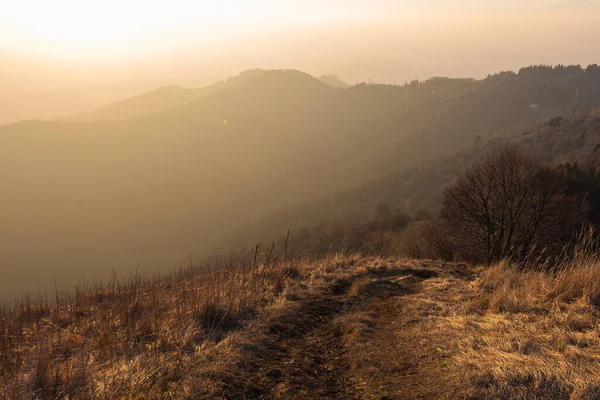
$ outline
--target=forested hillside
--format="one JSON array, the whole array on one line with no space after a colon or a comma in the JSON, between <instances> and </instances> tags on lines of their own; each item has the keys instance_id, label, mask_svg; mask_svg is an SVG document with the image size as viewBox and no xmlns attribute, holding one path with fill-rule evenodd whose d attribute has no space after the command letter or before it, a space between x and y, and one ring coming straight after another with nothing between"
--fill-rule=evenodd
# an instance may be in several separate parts
<instances>
[{"instance_id":1,"label":"forested hillside","mask_svg":"<svg viewBox=\"0 0 600 400\"><path fill-rule=\"evenodd\" d=\"M169 266L213 248L226 233L252 221L267 221L263 232L252 228L242 242L291 227L308 226L326 215L365 210L380 202L399 203L409 211L434 205L433 195L452 175L452 169L444 166L444 161L422 162L449 155L479 143L486 143L523 132L561 115L568 115L600 105L600 67L528 67L516 73L500 73L483 80L439 78L398 86L360 84L349 88L334 88L309 75L296 71L249 72L183 106L169 107L181 100L175 88L175 96L148 98L131 99L115 106L112 121L28 121L0 127L0 184L3 189L1 204L0 251L4 252L2 269L10 272L3 281L8 295L16 294L10 287L37 289L45 286L58 268L75 281L101 269L101 276L111 276L110 268L118 270ZM273 224L263 217L314 199L350 190L361 185L381 187L364 195L345 194L326 208L317 205L310 213L294 213L294 224L286 217ZM140 109L154 112L119 121L118 114L134 116ZM454 156L457 170L470 156Z\"/></svg>"},{"instance_id":2,"label":"forested hillside","mask_svg":"<svg viewBox=\"0 0 600 400\"><path fill-rule=\"evenodd\" d=\"M569 167L576 165L583 173L600 166L600 110L591 110L586 112L574 114L569 117L555 117L543 124L514 136L485 140L478 138L469 148L451 155L425 162L349 190L323 197L271 215L253 223L247 225L226 236L221 246L222 249L259 242L265 242L280 236L288 229L302 233L318 224L326 224L336 220L342 224L350 218L371 218L376 214L378 206L384 205L391 210L416 216L433 215L437 211L441 193L458 176L484 155L494 153L507 146L517 146L544 163L555 167L561 165Z\"/></svg>"}]
</instances>

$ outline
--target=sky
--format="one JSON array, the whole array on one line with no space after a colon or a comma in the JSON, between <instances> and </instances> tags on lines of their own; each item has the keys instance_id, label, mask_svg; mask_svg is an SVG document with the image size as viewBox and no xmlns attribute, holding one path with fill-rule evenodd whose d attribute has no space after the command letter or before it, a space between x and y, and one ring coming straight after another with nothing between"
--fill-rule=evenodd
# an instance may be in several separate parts
<instances>
[{"instance_id":1,"label":"sky","mask_svg":"<svg viewBox=\"0 0 600 400\"><path fill-rule=\"evenodd\" d=\"M52 118L80 113L163 86L202 87L253 68L272 69L295 68L316 76L332 73L351 84L369 81L394 84L437 76L483 78L489 74L535 64L583 64L600 63L600 49L595 38L600 37L600 12L589 12L586 0L572 0L584 8L584 12L566 13L563 8L553 9L561 0L173 0L166 1L147 0L0 0L0 125L23 119Z\"/></svg>"},{"instance_id":2,"label":"sky","mask_svg":"<svg viewBox=\"0 0 600 400\"><path fill-rule=\"evenodd\" d=\"M487 0L431 0L427 1L409 0L301 0L173 0L167 1L145 0L20 0L4 2L0 10L0 47L26 52L75 59L96 59L117 58L169 49L212 45L238 39L243 36L266 34L288 30L303 26L341 25L356 23L366 24L383 20L403 23L419 16L448 13L465 14L476 12L496 12L533 9L553 4L555 0Z\"/></svg>"}]
</instances>

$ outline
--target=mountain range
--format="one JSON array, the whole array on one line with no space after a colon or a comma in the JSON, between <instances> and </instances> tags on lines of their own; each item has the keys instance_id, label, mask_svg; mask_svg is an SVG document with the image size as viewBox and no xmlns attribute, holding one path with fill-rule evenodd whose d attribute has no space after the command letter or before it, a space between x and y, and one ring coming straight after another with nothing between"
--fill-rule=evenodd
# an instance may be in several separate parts
<instances>
[{"instance_id":1,"label":"mountain range","mask_svg":"<svg viewBox=\"0 0 600 400\"><path fill-rule=\"evenodd\" d=\"M292 70L251 71L205 89L164 88L63 121L26 121L0 127L0 184L4 193L0 200L2 269L7 271L2 288L7 293L24 281L29 288L37 288L59 269L76 281L94 271L125 270L141 265L149 270L200 254L221 243L223 236L255 221L268 221L267 215L287 211L308 201L339 195L398 173L389 186L390 196L410 210L435 204L415 189L410 206L399 188L422 176L408 173L429 160L439 159L471 147L476 140L485 143L520 134L557 116L573 114L600 106L600 67L544 66L491 75L484 80L436 78L399 86L360 84L346 88L335 87L307 74ZM348 211L364 212L384 197L379 190L356 194L365 207L347 207ZM264 238L256 228L232 241L233 246ZM437 176L425 176L423 185L434 190L443 179L441 171ZM310 219L297 214L307 225L327 215L329 208L320 207ZM285 217L276 229L291 228Z\"/></svg>"}]
</instances>

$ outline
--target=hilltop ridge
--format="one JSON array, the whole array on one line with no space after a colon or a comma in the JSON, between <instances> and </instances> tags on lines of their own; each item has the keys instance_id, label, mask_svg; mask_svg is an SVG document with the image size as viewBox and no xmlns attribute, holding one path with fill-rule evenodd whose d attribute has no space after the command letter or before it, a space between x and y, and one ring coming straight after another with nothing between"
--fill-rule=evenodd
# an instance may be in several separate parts
<instances>
[{"instance_id":1,"label":"hilltop ridge","mask_svg":"<svg viewBox=\"0 0 600 400\"><path fill-rule=\"evenodd\" d=\"M264 218L263 225L269 225L267 215L280 213L316 199L331 199L362 185L373 185L391 174L406 183L415 178L415 185L394 184L359 200L348 194L348 206L338 206L337 200L328 206L314 208L314 218L298 214L299 222L288 227L308 226L331 210L365 211L373 202L386 201L391 196L408 210L434 205L433 196L424 192L436 190L448 174L429 166L430 174L404 175L398 171L415 170L415 166L470 148L478 136L482 143L522 133L557 116L566 115L600 106L600 69L596 66L540 66L492 75L483 80L438 78L400 86L362 84L339 90L299 71L256 71L241 80L234 77L230 83L183 106L123 120L75 121L28 121L0 127L0 186L4 187L3 208L6 215L0 235L0 250L15 276L5 278L2 288L6 296L16 295L14 281L34 289L50 283L44 272L55 267L71 271L69 285L91 270L97 270L108 264L119 270L134 268L139 263L151 269L167 266L191 253L202 254L221 242L221 236ZM34 264L33 278L25 280L18 276L22 266ZM235 242L234 249L261 235L259 229ZM27 172L27 182L19 181L7 170ZM410 196L402 188L415 190ZM279 234L287 223L277 227ZM96 257L100 251L107 259Z\"/></svg>"},{"instance_id":2,"label":"hilltop ridge","mask_svg":"<svg viewBox=\"0 0 600 400\"><path fill-rule=\"evenodd\" d=\"M121 120L133 118L139 118L149 115L163 112L189 105L202 98L216 93L222 90L230 89L264 75L278 75L278 71L273 70L251 69L207 87L197 88L185 88L178 86L165 86L113 103L108 104L96 110L76 115L67 119L74 121L113 120ZM333 75L325 75L317 80L334 88L346 88L350 86ZM284 85L288 82L301 79L300 73L294 78L290 77L299 71L288 70L286 79L281 79L279 83ZM305 84L313 84L314 80L311 76L302 73ZM258 86L267 82L258 80ZM271 79L277 79L272 76Z\"/></svg>"}]
</instances>

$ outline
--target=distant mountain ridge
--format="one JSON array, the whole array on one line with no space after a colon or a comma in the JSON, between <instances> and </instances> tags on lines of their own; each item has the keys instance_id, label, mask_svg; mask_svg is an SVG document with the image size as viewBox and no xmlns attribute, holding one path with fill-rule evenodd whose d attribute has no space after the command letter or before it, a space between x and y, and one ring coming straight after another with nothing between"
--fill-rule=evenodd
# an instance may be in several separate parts
<instances>
[{"instance_id":1,"label":"distant mountain ridge","mask_svg":"<svg viewBox=\"0 0 600 400\"><path fill-rule=\"evenodd\" d=\"M262 70L255 69L246 71L236 76L207 87L196 89L184 88L177 86L169 86L161 87L152 91L114 103L109 104L91 112L77 115L68 119L72 120L87 120L91 121L96 120L120 120L158 113L171 109L184 106L204 96L207 96L220 90L241 84L263 73Z\"/></svg>"},{"instance_id":2,"label":"distant mountain ridge","mask_svg":"<svg viewBox=\"0 0 600 400\"><path fill-rule=\"evenodd\" d=\"M182 106L124 119L77 121L27 121L0 127L0 185L3 189L0 211L0 251L5 251L3 260L16 272L31 264L26 255L38 254L40 268L65 268L73 271L73 280L89 266L119 268L139 262L151 269L165 264L164 260L177 260L195 249L195 253L210 249L225 233L257 220L267 221L265 215L287 210L308 201L346 192L415 166L470 148L477 137L484 143L521 133L556 116L566 115L600 106L600 67L539 66L492 75L482 80L437 78L401 86L362 84L339 90L301 71L279 70L258 72L242 82L237 79ZM167 88L164 105L181 94L180 88ZM369 205L375 198L365 193L358 201ZM434 186L435 175L422 178ZM315 220L323 216L322 208L316 208ZM7 279L2 289L9 290L14 286ZM105 254L107 258L89 257L85 254ZM413 197L415 203L425 202L425 197ZM35 289L39 281L27 281Z\"/></svg>"},{"instance_id":3,"label":"distant mountain ridge","mask_svg":"<svg viewBox=\"0 0 600 400\"><path fill-rule=\"evenodd\" d=\"M166 86L114 103L109 104L91 112L74 116L68 119L78 121L89 120L121 120L142 117L146 115L158 113L185 106L201 98L215 93L221 90L231 88L258 77L267 71L259 69L253 69L242 72L238 75L209 86L195 89L176 86ZM322 83L335 88L346 88L351 86L330 73L319 78Z\"/></svg>"},{"instance_id":4,"label":"distant mountain ridge","mask_svg":"<svg viewBox=\"0 0 600 400\"><path fill-rule=\"evenodd\" d=\"M329 75L324 75L319 78L320 81L332 87L337 88L347 88L351 85L338 78L336 75L332 74L327 74Z\"/></svg>"}]
</instances>

